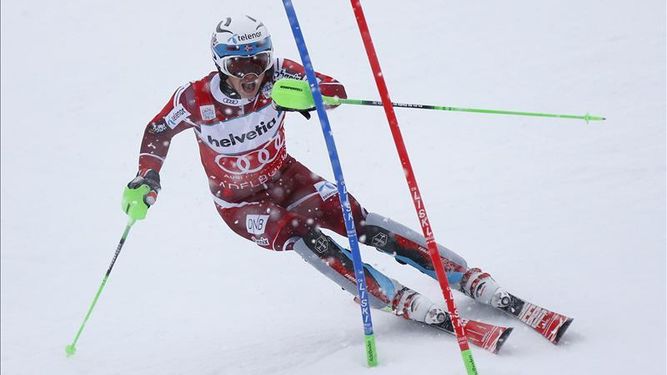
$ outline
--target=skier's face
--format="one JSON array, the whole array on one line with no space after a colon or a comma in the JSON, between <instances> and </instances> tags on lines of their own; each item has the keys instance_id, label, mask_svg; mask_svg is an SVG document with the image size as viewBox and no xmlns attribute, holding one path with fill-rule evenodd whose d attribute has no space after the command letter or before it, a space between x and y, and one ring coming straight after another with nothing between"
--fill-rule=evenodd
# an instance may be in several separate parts
<instances>
[{"instance_id":1,"label":"skier's face","mask_svg":"<svg viewBox=\"0 0 667 375\"><path fill-rule=\"evenodd\" d=\"M234 90L243 98L252 98L256 96L261 86L261 83L265 75L264 72L258 75L253 73L245 74L242 79L235 76L228 76L227 81Z\"/></svg>"}]
</instances>

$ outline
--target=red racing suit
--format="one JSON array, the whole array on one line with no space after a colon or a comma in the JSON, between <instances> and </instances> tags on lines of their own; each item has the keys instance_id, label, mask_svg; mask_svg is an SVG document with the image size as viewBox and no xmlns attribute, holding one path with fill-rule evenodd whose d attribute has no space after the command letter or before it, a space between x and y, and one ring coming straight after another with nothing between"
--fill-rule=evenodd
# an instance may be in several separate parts
<instances>
[{"instance_id":1,"label":"red racing suit","mask_svg":"<svg viewBox=\"0 0 667 375\"><path fill-rule=\"evenodd\" d=\"M289 238L303 235L317 225L345 235L345 228L335 186L312 172L291 157L286 150L284 124L285 112L274 108L270 95L273 83L282 77L305 79L304 67L294 61L278 58L267 73L257 96L252 99L235 98L225 94L219 73L214 71L202 79L179 87L167 104L150 122L145 130L139 157L139 174L143 175L150 169L159 172L166 157L172 137L187 129L193 128L198 142L201 159L217 209L225 222L238 234L268 249L281 250ZM347 98L343 85L329 76L316 73L323 95ZM354 198L350 198L358 228L366 213Z\"/></svg>"},{"instance_id":2,"label":"red racing suit","mask_svg":"<svg viewBox=\"0 0 667 375\"><path fill-rule=\"evenodd\" d=\"M274 107L270 94L274 81L284 77L304 79L304 68L294 61L278 58L266 73L257 95L252 100L234 96L218 72L212 72L202 79L179 87L167 104L147 125L142 141L139 160L139 175L146 176L149 171L159 172L166 158L172 137L187 129L193 129L216 208L223 219L232 230L262 247L275 250L293 250L326 276L351 293L356 294L356 273L350 251L338 245L318 228L325 228L347 236L336 186L317 175L290 156L286 151L284 124L285 112ZM367 213L351 195L349 201L360 241L391 255L401 263L410 265L435 278L435 273L422 235L375 213ZM434 317L443 316L445 312L425 297L364 263L363 268L371 306L426 323L435 322ZM451 284L471 297L490 304L500 288L490 276L477 268L468 268L465 260L444 246L437 245ZM347 98L344 87L331 77L316 73L323 95Z\"/></svg>"},{"instance_id":3,"label":"red racing suit","mask_svg":"<svg viewBox=\"0 0 667 375\"><path fill-rule=\"evenodd\" d=\"M312 172L288 154L285 147L284 112L274 107L270 96L273 83L283 77L304 79L304 67L292 61L278 58L266 74L257 96L251 100L229 96L217 71L201 79L178 88L165 107L149 123L144 131L139 160L139 174L145 176L149 170L160 171L167 154L172 137L187 129L193 129L199 146L201 159L218 213L232 230L262 247L275 250L294 250L315 267L342 287L354 293L355 287L354 268L350 253L321 232L319 228L325 228L347 236L336 186ZM374 213L367 213L353 197L348 196L360 241L392 255L401 263L408 264L435 278L435 274L422 236L406 227ZM379 308L390 308L396 314L422 321L431 303L413 291L365 264L364 269L372 306ZM441 245L440 250L448 275L461 278L467 267L464 259ZM316 73L323 95L346 98L345 88L331 77Z\"/></svg>"}]
</instances>

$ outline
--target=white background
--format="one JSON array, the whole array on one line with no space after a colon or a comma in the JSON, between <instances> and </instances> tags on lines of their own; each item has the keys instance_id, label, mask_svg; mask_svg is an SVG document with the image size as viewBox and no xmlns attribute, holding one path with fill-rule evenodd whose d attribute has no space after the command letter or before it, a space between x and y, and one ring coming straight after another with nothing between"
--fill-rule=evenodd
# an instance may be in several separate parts
<instances>
[{"instance_id":1,"label":"white background","mask_svg":"<svg viewBox=\"0 0 667 375\"><path fill-rule=\"evenodd\" d=\"M109 263L126 221L118 206L123 185L134 176L142 129L180 84L203 77L213 68L209 48L210 33L220 18L233 13L249 13L268 25L278 55L300 60L280 1L25 1L2 1L2 342L2 374L346 374L465 373L454 337L378 311L373 314L381 367L369 371L365 366L361 318L353 299L294 254L268 252L233 234L218 217L209 194L193 134L186 132L175 138L162 175L163 191L146 220L135 225L72 359L64 357L64 346L71 341ZM492 275L511 292L576 319L559 346L554 346L518 322L456 294L463 316L517 327L499 356L473 348L480 374L665 374L665 1L449 1L364 1L365 11L393 101L459 106L606 115L606 123L410 110L396 110L437 239ZM349 190L369 209L416 228L417 222L382 109L351 106L329 112ZM316 68L343 81L351 98L378 98L349 2L294 2ZM288 151L317 173L333 180L318 121L288 116ZM369 248L362 248L365 261L437 301L442 301L437 282Z\"/></svg>"}]
</instances>

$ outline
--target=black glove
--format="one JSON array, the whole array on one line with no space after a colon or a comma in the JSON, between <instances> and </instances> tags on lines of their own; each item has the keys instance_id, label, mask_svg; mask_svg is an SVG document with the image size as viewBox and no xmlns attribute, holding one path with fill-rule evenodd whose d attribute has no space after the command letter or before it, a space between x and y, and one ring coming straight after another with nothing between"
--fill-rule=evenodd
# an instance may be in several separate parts
<instances>
[{"instance_id":1,"label":"black glove","mask_svg":"<svg viewBox=\"0 0 667 375\"><path fill-rule=\"evenodd\" d=\"M155 203L158 194L161 189L160 181L160 177L157 171L150 169L142 175L138 175L126 185L131 189L136 189L143 185L147 185L150 187L150 191L144 195L144 202L149 206Z\"/></svg>"},{"instance_id":2,"label":"black glove","mask_svg":"<svg viewBox=\"0 0 667 375\"><path fill-rule=\"evenodd\" d=\"M311 117L310 111L312 111L316 109L315 107L309 108L305 110L301 110L288 108L277 105L274 101L274 106L276 110L280 111L291 112L298 112L302 115L307 119L309 120Z\"/></svg>"}]
</instances>

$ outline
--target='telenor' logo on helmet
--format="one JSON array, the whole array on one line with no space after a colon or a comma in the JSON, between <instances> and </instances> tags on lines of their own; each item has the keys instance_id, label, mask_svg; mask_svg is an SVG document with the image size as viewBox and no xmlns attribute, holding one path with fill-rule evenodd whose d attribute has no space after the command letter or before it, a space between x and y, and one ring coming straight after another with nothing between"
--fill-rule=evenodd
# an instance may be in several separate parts
<instances>
[{"instance_id":1,"label":"'telenor' logo on helmet","mask_svg":"<svg viewBox=\"0 0 667 375\"><path fill-rule=\"evenodd\" d=\"M230 43L235 44L239 44L239 42L243 42L258 38L262 36L262 32L258 30L258 32L240 35L238 34L234 34L229 38L227 42Z\"/></svg>"},{"instance_id":2,"label":"'telenor' logo on helmet","mask_svg":"<svg viewBox=\"0 0 667 375\"><path fill-rule=\"evenodd\" d=\"M238 40L241 41L249 41L247 40L258 38L262 36L262 32L260 31L257 32L248 34L240 35L238 35Z\"/></svg>"}]
</instances>

